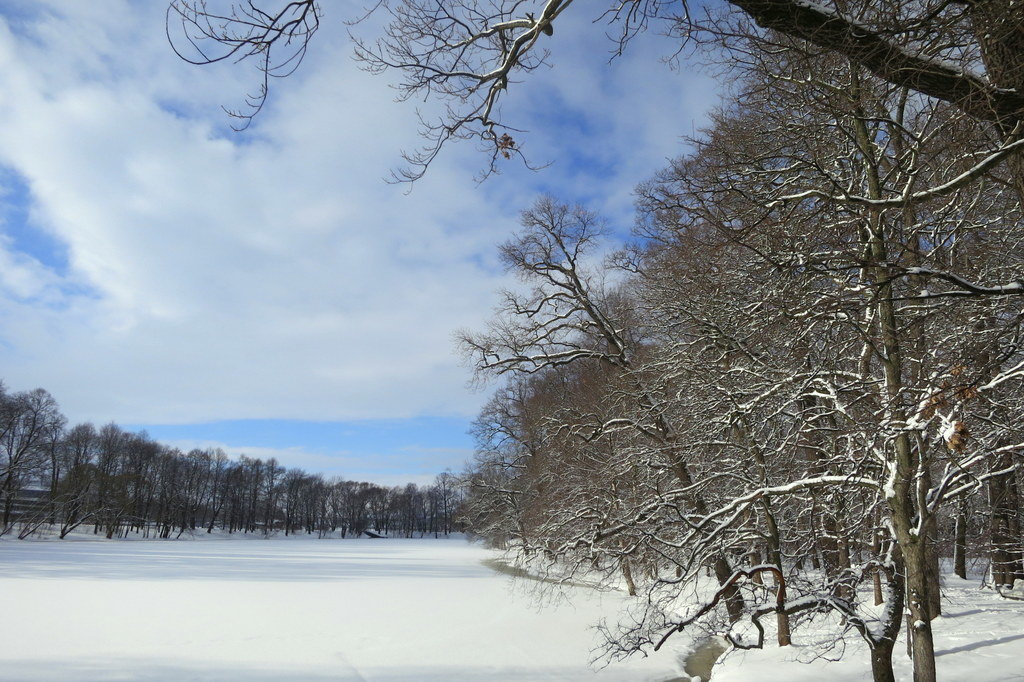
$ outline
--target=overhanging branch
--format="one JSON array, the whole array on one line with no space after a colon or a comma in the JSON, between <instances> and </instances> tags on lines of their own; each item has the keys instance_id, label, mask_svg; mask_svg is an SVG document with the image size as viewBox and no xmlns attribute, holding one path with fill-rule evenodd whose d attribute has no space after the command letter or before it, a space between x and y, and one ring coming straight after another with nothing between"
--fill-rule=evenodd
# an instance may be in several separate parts
<instances>
[{"instance_id":1,"label":"overhanging branch","mask_svg":"<svg viewBox=\"0 0 1024 682\"><path fill-rule=\"evenodd\" d=\"M804 0L729 0L730 4L747 13L761 26L808 42L843 55L884 80L951 103L975 119L1011 124L1020 120L1024 109L1024 95L1015 91L995 87L986 80L940 60L908 51L884 38L876 31L817 3Z\"/></svg>"}]
</instances>

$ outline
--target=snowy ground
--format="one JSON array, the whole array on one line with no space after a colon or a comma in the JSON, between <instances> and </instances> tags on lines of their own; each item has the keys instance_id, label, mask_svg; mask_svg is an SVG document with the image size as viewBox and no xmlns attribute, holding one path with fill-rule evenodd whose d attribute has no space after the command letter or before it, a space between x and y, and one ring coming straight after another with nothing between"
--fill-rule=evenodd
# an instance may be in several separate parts
<instances>
[{"instance_id":1,"label":"snowy ground","mask_svg":"<svg viewBox=\"0 0 1024 682\"><path fill-rule=\"evenodd\" d=\"M935 634L938 679L942 682L1024 682L1024 602L1002 599L991 591L979 589L980 580L962 580L953 575L943 575L943 615L932 621ZM715 668L713 682L844 682L859 682L871 679L868 655L862 640L853 633L845 640L845 650L837 648L824 657L815 655L811 647L815 634L813 627L795 632L793 646L782 650L776 647L755 651L735 651L726 655ZM905 640L900 639L893 657L897 679L911 681L912 665L906 654ZM829 660L844 653L842 661Z\"/></svg>"},{"instance_id":2,"label":"snowy ground","mask_svg":"<svg viewBox=\"0 0 1024 682\"><path fill-rule=\"evenodd\" d=\"M596 635L588 628L604 616L615 618L626 597L579 587L566 590L570 602L538 602L535 581L511 579L480 563L494 554L461 540L349 540L213 538L202 535L193 541L95 541L89 536L62 541L0 540L0 680L350 680L413 682L474 680L617 681L684 679L680 652L689 645L680 635L676 650L594 671L589 665ZM971 582L948 577L943 616L935 621L940 681L1000 682L1024 680L1024 602L1002 600ZM713 682L852 682L870 679L866 653L856 636L849 639L842 662L812 656L813 629L796 631L796 647L729 653L715 668ZM901 647L894 658L899 679L911 680L911 667Z\"/></svg>"},{"instance_id":3,"label":"snowy ground","mask_svg":"<svg viewBox=\"0 0 1024 682\"><path fill-rule=\"evenodd\" d=\"M540 680L664 680L680 677L681 665L672 654L628 662L595 673L588 665L595 636L588 626L620 608L622 597L582 588L570 589L571 603L537 604L530 581L514 582L479 563L492 554L462 540L325 540L283 538L158 541L0 541L0 680L365 680L369 681Z\"/></svg>"}]
</instances>

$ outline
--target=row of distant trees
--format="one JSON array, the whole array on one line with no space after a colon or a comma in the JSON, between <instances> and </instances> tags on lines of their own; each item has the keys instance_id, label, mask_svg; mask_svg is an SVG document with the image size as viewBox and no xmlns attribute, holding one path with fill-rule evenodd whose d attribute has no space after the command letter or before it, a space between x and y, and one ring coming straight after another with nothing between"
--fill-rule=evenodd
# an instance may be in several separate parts
<instances>
[{"instance_id":1,"label":"row of distant trees","mask_svg":"<svg viewBox=\"0 0 1024 682\"><path fill-rule=\"evenodd\" d=\"M70 426L53 397L44 389L10 393L0 382L0 536L9 534L24 538L47 528L62 538L80 527L112 539L134 533L168 539L189 532L293 533L355 535L371 528L379 533L405 536L452 533L461 493L455 475L440 473L433 484L391 487L334 478L282 466L273 458L265 460L244 456L232 460L221 449L195 449L185 452L154 441L144 433L131 433L112 423L97 429L91 422Z\"/></svg>"}]
</instances>

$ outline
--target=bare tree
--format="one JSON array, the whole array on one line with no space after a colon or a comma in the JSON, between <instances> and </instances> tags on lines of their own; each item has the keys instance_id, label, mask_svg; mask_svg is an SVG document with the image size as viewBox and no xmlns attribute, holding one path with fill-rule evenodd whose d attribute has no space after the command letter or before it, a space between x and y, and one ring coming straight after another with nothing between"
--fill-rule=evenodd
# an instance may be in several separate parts
<instances>
[{"instance_id":1,"label":"bare tree","mask_svg":"<svg viewBox=\"0 0 1024 682\"><path fill-rule=\"evenodd\" d=\"M590 12L597 23L607 24L616 53L644 31L657 30L677 36L682 49L689 42L720 41L731 57L743 59L742 51L732 54L736 35L722 28L719 11L690 7L686 1L630 0L595 9L569 0L503 0L499 2L402 0L375 7L389 18L381 37L354 40L357 58L372 72L395 70L404 78L398 88L402 99L436 97L447 105L444 116L435 121L424 121L421 131L428 141L424 149L407 155L408 167L399 173L399 179L416 180L449 140L476 140L488 151L491 171L500 159L524 155L515 124L502 119L499 104L508 88L549 60L546 40L556 40L555 27L568 12ZM839 56L867 74L931 99L950 103L975 120L993 123L1008 140L1014 140L1024 106L1024 62L1020 42L1018 9L1012 0L961 3L936 0L915 3L832 0L820 4L791 0L727 0L732 13L749 19L745 34L757 36L769 53L779 33L813 47L816 52ZM168 12L168 34L177 52L192 63L255 59L264 78L246 113L235 113L247 123L265 102L269 77L287 75L297 67L319 25L321 10L315 0L268 0L256 3L208 3L174 0Z\"/></svg>"},{"instance_id":2,"label":"bare tree","mask_svg":"<svg viewBox=\"0 0 1024 682\"><path fill-rule=\"evenodd\" d=\"M176 54L185 61L196 65L230 61L238 62L250 59L256 62L261 78L257 91L248 95L242 109L225 109L226 113L238 122L236 130L244 130L263 107L268 96L270 79L287 77L301 65L310 41L319 27L321 10L315 0L287 0L280 2L223 2L219 0L172 0L168 6L166 23L168 39Z\"/></svg>"},{"instance_id":3,"label":"bare tree","mask_svg":"<svg viewBox=\"0 0 1024 682\"><path fill-rule=\"evenodd\" d=\"M13 518L13 511L22 488L43 475L48 459L47 445L54 433L62 427L63 419L56 402L50 394L42 389L16 394L6 394L0 385L0 498L3 506L0 533L8 531Z\"/></svg>"}]
</instances>

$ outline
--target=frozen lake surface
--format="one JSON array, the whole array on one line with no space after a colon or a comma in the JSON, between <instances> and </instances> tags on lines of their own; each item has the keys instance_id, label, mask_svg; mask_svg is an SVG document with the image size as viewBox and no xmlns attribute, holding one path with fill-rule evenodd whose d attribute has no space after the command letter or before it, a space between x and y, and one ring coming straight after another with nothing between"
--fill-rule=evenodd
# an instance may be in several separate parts
<instances>
[{"instance_id":1,"label":"frozen lake surface","mask_svg":"<svg viewBox=\"0 0 1024 682\"><path fill-rule=\"evenodd\" d=\"M628 598L620 593L600 593L584 586L564 589L569 601L539 600L536 589L551 587L535 580L514 580L481 563L496 555L460 539L321 540L301 538L212 537L201 534L195 539L102 541L85 534L62 541L0 540L0 680L337 680L377 682L660 681L684 679L682 655L690 646L682 634L659 654L596 671L589 664L598 637L590 627L604 617L615 621ZM1024 682L1024 602L1005 600L947 574L943 616L934 621L940 681ZM861 682L871 677L863 641L848 632L842 661L834 661L838 648L821 657L820 641L830 640L835 625L820 629L813 623L800 629L791 648L729 653L714 670L713 682ZM894 656L897 678L910 682L912 671L901 641Z\"/></svg>"},{"instance_id":2,"label":"frozen lake surface","mask_svg":"<svg viewBox=\"0 0 1024 682\"><path fill-rule=\"evenodd\" d=\"M493 554L462 540L421 540L207 539L173 541L0 541L0 680L364 680L368 681L537 680L666 680L681 676L681 665L672 652L595 671L588 665L597 636L589 627L605 615L615 617L624 597L581 588L568 589L569 602L539 604L529 581L515 582L480 563Z\"/></svg>"}]
</instances>

